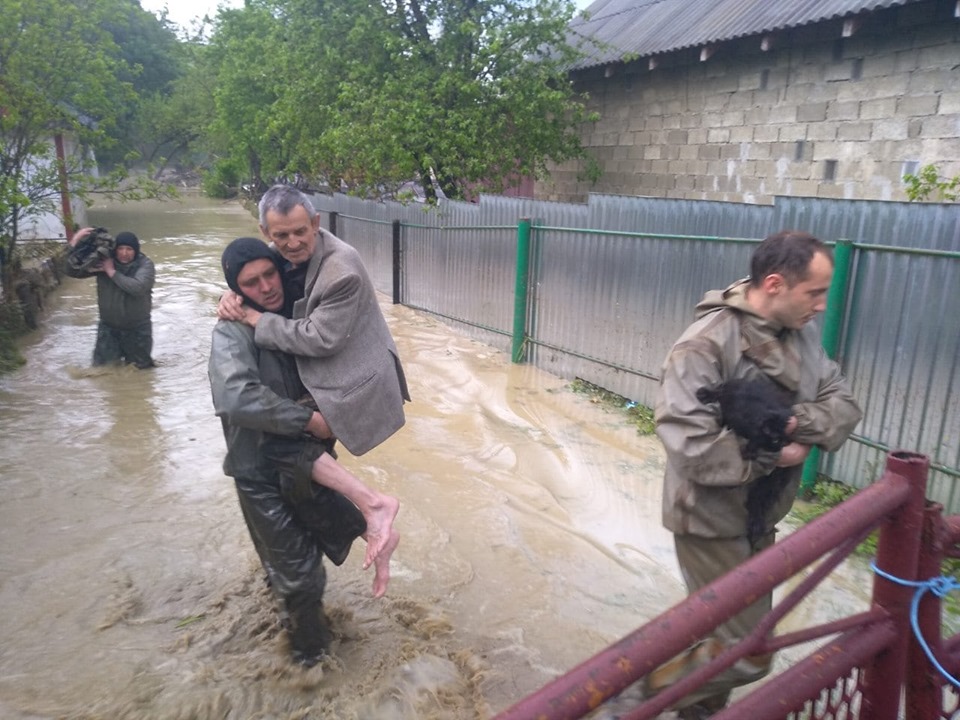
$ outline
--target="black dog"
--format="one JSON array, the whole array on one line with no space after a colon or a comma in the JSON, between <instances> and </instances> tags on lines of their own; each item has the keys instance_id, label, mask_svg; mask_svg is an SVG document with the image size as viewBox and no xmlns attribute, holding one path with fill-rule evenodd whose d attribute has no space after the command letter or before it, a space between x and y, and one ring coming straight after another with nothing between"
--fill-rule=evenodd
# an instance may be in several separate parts
<instances>
[{"instance_id":1,"label":"black dog","mask_svg":"<svg viewBox=\"0 0 960 720\"><path fill-rule=\"evenodd\" d=\"M699 388L696 393L696 398L705 404L719 403L722 423L748 442L740 451L744 459L755 460L760 450L778 451L789 442L786 432L787 422L793 413L786 393L768 380L762 377L754 379L732 379L711 388Z\"/></svg>"},{"instance_id":2,"label":"black dog","mask_svg":"<svg viewBox=\"0 0 960 720\"><path fill-rule=\"evenodd\" d=\"M754 379L734 379L710 388L699 388L695 394L702 403L719 403L722 423L748 441L741 451L742 458L750 460L756 458L760 450L777 451L790 442L785 430L789 419L793 414L787 394L764 377ZM745 504L747 512L747 538L752 546L767 533L766 517L771 508L777 503L789 481L789 475L781 468L777 468L768 475L750 484Z\"/></svg>"}]
</instances>

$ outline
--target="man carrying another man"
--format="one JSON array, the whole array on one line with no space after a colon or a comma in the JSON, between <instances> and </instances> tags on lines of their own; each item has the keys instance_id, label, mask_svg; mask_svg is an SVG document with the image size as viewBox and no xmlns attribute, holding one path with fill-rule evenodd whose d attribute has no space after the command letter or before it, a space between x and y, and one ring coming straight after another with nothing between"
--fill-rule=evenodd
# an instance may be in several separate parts
<instances>
[{"instance_id":1,"label":"man carrying another man","mask_svg":"<svg viewBox=\"0 0 960 720\"><path fill-rule=\"evenodd\" d=\"M308 540L311 535L321 539L320 547L335 564L343 561L352 539L361 534L368 541L364 567L375 565L374 597L384 595L389 577L389 560L400 539L392 524L400 505L394 497L374 491L336 462L333 446L338 439L357 456L378 445L404 424L403 402L410 399L397 351L378 305L374 288L355 250L319 227L319 217L306 196L289 186L274 186L260 202L260 229L288 262L282 263L271 248L250 238L237 239L223 254L224 272L231 289L221 300L209 372L218 414L222 417L229 451L224 471L237 478L244 513L267 572L275 562L258 537L271 531L258 532L255 526L258 499L247 492L247 504L237 470L230 465L230 448L245 452L249 472L251 435L239 441L235 425L265 432L254 445L256 475L295 486L295 496L278 492L267 482L264 500L273 509L259 513L268 526L300 530L300 534L286 532L288 542L276 543L295 577L290 586L307 585L308 603L299 602L302 592L284 597L294 623L291 635L295 659L312 665L319 646L324 652L330 637L322 611L314 612L323 593L322 567ZM274 397L258 398L259 383L248 376L255 365L262 374L266 363L283 363L283 383L269 383L274 392L294 402L296 409L284 404L287 423L281 426L272 422L270 408L276 408ZM305 513L314 519L303 523L304 505L296 499L319 492L338 501ZM305 606L299 626L308 629L298 633L297 608ZM356 514L362 515L359 524L350 520ZM230 410L231 400L242 408Z\"/></svg>"},{"instance_id":2,"label":"man carrying another man","mask_svg":"<svg viewBox=\"0 0 960 720\"><path fill-rule=\"evenodd\" d=\"M223 472L235 479L240 504L253 541L272 586L289 616L291 648L295 661L311 667L327 652L332 638L322 604L326 578L321 559L324 554L337 566L345 560L354 539L367 534L367 525L360 511L341 494L311 481L314 459L333 453L333 441L317 438L327 430L318 412L296 401L306 393L291 355L257 348L251 328L239 322L221 321L214 328L209 366L209 375L215 409L222 422L227 449ZM222 265L228 285L243 296L249 307L268 312L289 313L292 303L284 292L281 257L260 240L254 238L238 238L223 251ZM389 580L389 559L398 539L394 530L375 560L374 595L383 595ZM273 453L289 452L279 463L265 447L274 447Z\"/></svg>"},{"instance_id":3,"label":"man carrying another man","mask_svg":"<svg viewBox=\"0 0 960 720\"><path fill-rule=\"evenodd\" d=\"M326 427L320 437L337 439L354 455L361 455L384 441L404 424L403 402L410 399L397 349L378 304L375 289L356 250L320 227L320 218L308 197L292 186L273 185L259 202L260 230L288 263L284 268L286 288L293 301L292 318L274 313L263 313L246 305L235 293L225 293L218 307L219 318L240 321L254 328L257 346L295 355L299 373ZM395 498L372 491L326 453L315 460L314 480L343 494L359 507L368 525L367 546L364 567L368 567L391 539L393 519L399 508Z\"/></svg>"},{"instance_id":4,"label":"man carrying another man","mask_svg":"<svg viewBox=\"0 0 960 720\"><path fill-rule=\"evenodd\" d=\"M655 413L658 433L667 454L663 496L663 524L674 533L678 561L690 594L696 591L775 543L776 524L787 514L798 489L803 463L813 444L831 452L838 449L854 429L862 415L837 365L824 354L817 330L808 322L825 309L833 271L833 257L823 243L805 232L785 231L767 237L752 255L750 276L721 291L709 291L696 309L697 320L676 341L665 362ZM754 378L766 376L791 398L793 415L787 426L790 443L778 451L763 451L749 461L740 454L746 441L724 426L716 404L700 403L696 391L736 378ZM649 675L645 686L654 694L748 635L773 604L770 594L716 629L715 634ZM678 704L679 718L701 720L726 706L731 689L758 679L770 671L771 655L747 657ZM759 537L748 532L748 496L760 485L769 499L762 506Z\"/></svg>"}]
</instances>

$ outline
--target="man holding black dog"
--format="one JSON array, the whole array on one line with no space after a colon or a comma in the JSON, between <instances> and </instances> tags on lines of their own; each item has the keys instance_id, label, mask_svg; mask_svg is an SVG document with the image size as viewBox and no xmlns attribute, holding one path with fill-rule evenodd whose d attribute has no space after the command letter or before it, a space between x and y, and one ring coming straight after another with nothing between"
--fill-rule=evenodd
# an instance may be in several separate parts
<instances>
[{"instance_id":1,"label":"man holding black dog","mask_svg":"<svg viewBox=\"0 0 960 720\"><path fill-rule=\"evenodd\" d=\"M721 291L709 291L696 308L696 320L676 341L665 362L655 413L657 432L667 452L663 497L663 524L674 534L677 557L688 591L692 594L775 543L776 524L788 513L799 486L803 463L814 444L828 451L838 450L863 416L837 364L825 356L817 329L808 323L824 310L833 272L833 257L824 243L805 232L785 231L767 237L751 256L751 276ZM766 378L790 399L792 414L787 424L787 444L780 449L744 452L749 440L726 428L717 403L700 401L697 392L737 378ZM715 634L651 673L645 682L648 694L659 692L748 635L773 605L769 594L715 630ZM746 657L675 706L682 720L701 720L726 706L732 688L758 680L770 671L772 655Z\"/></svg>"}]
</instances>

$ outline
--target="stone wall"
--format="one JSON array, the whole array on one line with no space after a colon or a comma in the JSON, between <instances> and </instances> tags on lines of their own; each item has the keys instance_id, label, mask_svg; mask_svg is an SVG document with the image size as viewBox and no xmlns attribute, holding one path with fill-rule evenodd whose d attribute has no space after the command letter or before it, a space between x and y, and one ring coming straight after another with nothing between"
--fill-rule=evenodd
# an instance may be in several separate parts
<instances>
[{"instance_id":1,"label":"stone wall","mask_svg":"<svg viewBox=\"0 0 960 720\"><path fill-rule=\"evenodd\" d=\"M581 138L604 172L596 184L581 179L585 163L571 162L553 167L550 179L536 182L536 198L581 203L589 192L676 198L770 203L775 195L853 199L906 200L902 175L934 162L945 176L960 175L960 25L954 0L933 0L867 15L851 37L842 37L844 23L838 20L770 35L771 49L762 51L760 36L721 43L704 62L699 46L657 58L653 70L649 58L580 72L574 77L577 89L590 93L589 107L600 113L600 120L584 125Z\"/></svg>"},{"instance_id":2,"label":"stone wall","mask_svg":"<svg viewBox=\"0 0 960 720\"><path fill-rule=\"evenodd\" d=\"M30 330L38 328L40 318L46 307L46 297L62 283L66 253L66 243L53 241L37 241L30 243L22 244L21 253L24 257L12 267L3 268L3 284L0 288L0 301L10 304L21 317L25 328ZM10 317L8 311L5 317Z\"/></svg>"}]
</instances>

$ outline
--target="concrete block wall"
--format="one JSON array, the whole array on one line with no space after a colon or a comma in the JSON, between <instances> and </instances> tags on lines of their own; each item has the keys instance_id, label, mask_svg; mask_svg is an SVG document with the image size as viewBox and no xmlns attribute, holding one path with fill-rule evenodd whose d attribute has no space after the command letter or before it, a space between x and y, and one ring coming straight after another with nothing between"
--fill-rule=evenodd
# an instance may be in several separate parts
<instances>
[{"instance_id":1,"label":"concrete block wall","mask_svg":"<svg viewBox=\"0 0 960 720\"><path fill-rule=\"evenodd\" d=\"M574 79L578 89L589 93L589 108L598 112L601 118L582 127L582 141L603 172L596 184L585 181L583 161L553 166L549 177L536 182L536 198L582 203L589 192L660 197L770 203L776 195L906 201L902 176L932 162L948 178L960 174L960 18L955 17L956 0L932 0L868 15L852 37L843 38L841 20L779 32L770 51L761 51L759 36L723 43L707 61L700 61L699 47L668 54L651 70L645 58L630 63L580 72Z\"/></svg>"}]
</instances>

